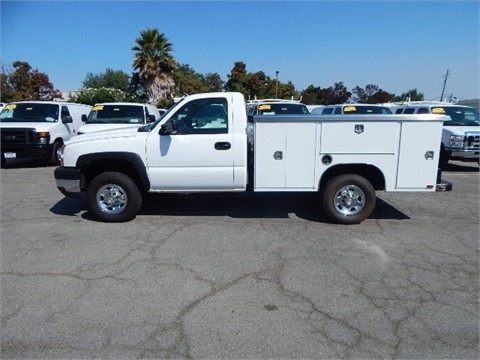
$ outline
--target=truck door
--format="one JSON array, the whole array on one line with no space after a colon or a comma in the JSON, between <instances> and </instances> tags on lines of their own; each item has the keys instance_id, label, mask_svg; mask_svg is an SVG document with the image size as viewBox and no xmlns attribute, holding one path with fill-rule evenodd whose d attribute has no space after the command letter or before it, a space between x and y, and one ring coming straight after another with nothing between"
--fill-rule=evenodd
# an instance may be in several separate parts
<instances>
[{"instance_id":1,"label":"truck door","mask_svg":"<svg viewBox=\"0 0 480 360\"><path fill-rule=\"evenodd\" d=\"M148 169L152 188L157 191L226 191L234 189L234 166L232 126L229 120L227 98L217 98L198 99L187 102L167 120L174 129L167 135L159 135L158 126L148 136L146 153Z\"/></svg>"}]
</instances>

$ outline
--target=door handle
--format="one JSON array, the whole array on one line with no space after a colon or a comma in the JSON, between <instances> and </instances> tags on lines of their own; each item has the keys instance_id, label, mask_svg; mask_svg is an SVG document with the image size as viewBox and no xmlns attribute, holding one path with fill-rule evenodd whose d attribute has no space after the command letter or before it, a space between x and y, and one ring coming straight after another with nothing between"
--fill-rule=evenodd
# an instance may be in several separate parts
<instances>
[{"instance_id":1,"label":"door handle","mask_svg":"<svg viewBox=\"0 0 480 360\"><path fill-rule=\"evenodd\" d=\"M231 148L231 143L227 142L216 142L214 146L216 150L227 150Z\"/></svg>"}]
</instances>

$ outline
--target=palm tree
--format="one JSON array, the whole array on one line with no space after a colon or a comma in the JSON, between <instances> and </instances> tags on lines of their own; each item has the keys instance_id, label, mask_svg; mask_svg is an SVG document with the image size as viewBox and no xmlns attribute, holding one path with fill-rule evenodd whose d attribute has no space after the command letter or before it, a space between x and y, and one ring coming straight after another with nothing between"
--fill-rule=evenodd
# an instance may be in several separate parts
<instances>
[{"instance_id":1,"label":"palm tree","mask_svg":"<svg viewBox=\"0 0 480 360\"><path fill-rule=\"evenodd\" d=\"M157 104L161 98L165 98L173 87L174 83L172 76L172 71L177 67L177 63L171 53L172 49L172 45L163 33L161 33L156 29L148 28L141 32L139 37L135 39L136 45L132 49L135 53L135 57L133 63L134 70L138 71L139 82L144 86L147 93L148 101L153 104Z\"/></svg>"}]
</instances>

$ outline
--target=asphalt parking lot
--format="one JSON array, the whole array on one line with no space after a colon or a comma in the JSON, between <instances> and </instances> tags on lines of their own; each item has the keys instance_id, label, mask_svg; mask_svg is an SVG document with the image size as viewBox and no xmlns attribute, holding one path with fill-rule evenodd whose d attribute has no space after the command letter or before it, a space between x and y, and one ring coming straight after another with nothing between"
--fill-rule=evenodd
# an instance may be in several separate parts
<instances>
[{"instance_id":1,"label":"asphalt parking lot","mask_svg":"<svg viewBox=\"0 0 480 360\"><path fill-rule=\"evenodd\" d=\"M372 217L359 225L348 226L327 224L319 211L317 198L304 194L250 194L166 195L151 197L134 221L121 224L99 223L90 217L82 200L67 199L57 190L53 177L53 167L19 162L0 170L1 189L1 358L91 359L96 358L188 358L247 359L253 358L288 359L338 358L427 359L479 359L479 166L475 163L452 162L443 177L453 182L453 191L445 193L378 193L379 199Z\"/></svg>"}]
</instances>

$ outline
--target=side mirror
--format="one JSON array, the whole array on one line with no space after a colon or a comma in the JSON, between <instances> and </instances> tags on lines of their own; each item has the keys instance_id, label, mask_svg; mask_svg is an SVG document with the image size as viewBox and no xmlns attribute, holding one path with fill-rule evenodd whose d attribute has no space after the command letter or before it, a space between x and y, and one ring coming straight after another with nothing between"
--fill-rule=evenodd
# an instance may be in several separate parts
<instances>
[{"instance_id":1,"label":"side mirror","mask_svg":"<svg viewBox=\"0 0 480 360\"><path fill-rule=\"evenodd\" d=\"M151 114L152 115L148 115L147 122L148 123L153 122L157 119L155 119L155 115Z\"/></svg>"},{"instance_id":2,"label":"side mirror","mask_svg":"<svg viewBox=\"0 0 480 360\"><path fill-rule=\"evenodd\" d=\"M174 128L173 122L172 121L168 121L162 125L159 131L159 134L162 135L172 135L176 133L176 131Z\"/></svg>"},{"instance_id":3,"label":"side mirror","mask_svg":"<svg viewBox=\"0 0 480 360\"><path fill-rule=\"evenodd\" d=\"M64 116L62 119L62 123L66 124L67 123L73 123L73 120L71 116L67 115L68 116Z\"/></svg>"},{"instance_id":4,"label":"side mirror","mask_svg":"<svg viewBox=\"0 0 480 360\"><path fill-rule=\"evenodd\" d=\"M86 114L82 114L81 117L82 122L86 122L87 120L87 115Z\"/></svg>"}]
</instances>

